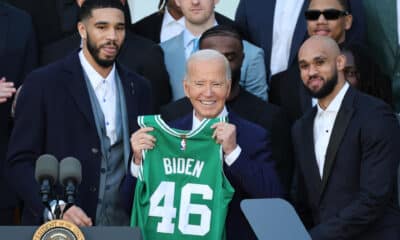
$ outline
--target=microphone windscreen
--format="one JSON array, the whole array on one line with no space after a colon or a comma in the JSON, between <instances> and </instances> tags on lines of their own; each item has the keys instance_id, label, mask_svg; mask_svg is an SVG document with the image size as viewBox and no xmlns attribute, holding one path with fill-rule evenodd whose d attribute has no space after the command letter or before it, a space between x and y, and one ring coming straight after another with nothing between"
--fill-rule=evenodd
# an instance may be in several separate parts
<instances>
[{"instance_id":1,"label":"microphone windscreen","mask_svg":"<svg viewBox=\"0 0 400 240\"><path fill-rule=\"evenodd\" d=\"M60 163L60 172L59 177L60 183L64 185L65 186L68 179L72 179L77 183L75 184L80 184L82 178L81 165L80 161L73 157L65 157Z\"/></svg>"},{"instance_id":2,"label":"microphone windscreen","mask_svg":"<svg viewBox=\"0 0 400 240\"><path fill-rule=\"evenodd\" d=\"M59 163L57 159L52 155L48 154L44 154L37 159L35 169L35 178L38 183L44 179L49 179L52 185L55 183L58 178Z\"/></svg>"}]
</instances>

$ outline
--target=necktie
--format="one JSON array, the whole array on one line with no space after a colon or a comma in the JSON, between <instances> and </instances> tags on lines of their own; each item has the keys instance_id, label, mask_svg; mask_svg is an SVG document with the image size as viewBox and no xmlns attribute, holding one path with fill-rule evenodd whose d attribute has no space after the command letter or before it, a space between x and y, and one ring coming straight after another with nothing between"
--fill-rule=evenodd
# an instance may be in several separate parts
<instances>
[{"instance_id":1,"label":"necktie","mask_svg":"<svg viewBox=\"0 0 400 240\"><path fill-rule=\"evenodd\" d=\"M191 41L193 42L193 46L191 54L192 54L197 51L199 50L199 38L195 38Z\"/></svg>"}]
</instances>

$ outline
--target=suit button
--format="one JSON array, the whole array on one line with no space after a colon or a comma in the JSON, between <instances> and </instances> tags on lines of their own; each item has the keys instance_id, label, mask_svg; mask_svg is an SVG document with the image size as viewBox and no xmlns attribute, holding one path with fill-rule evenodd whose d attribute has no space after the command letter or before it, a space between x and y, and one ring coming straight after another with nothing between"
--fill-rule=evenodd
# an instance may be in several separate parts
<instances>
[{"instance_id":1,"label":"suit button","mask_svg":"<svg viewBox=\"0 0 400 240\"><path fill-rule=\"evenodd\" d=\"M97 190L98 189L94 186L92 186L88 189L92 192L96 192Z\"/></svg>"},{"instance_id":2,"label":"suit button","mask_svg":"<svg viewBox=\"0 0 400 240\"><path fill-rule=\"evenodd\" d=\"M396 77L400 77L400 72L396 72L395 75Z\"/></svg>"},{"instance_id":3,"label":"suit button","mask_svg":"<svg viewBox=\"0 0 400 240\"><path fill-rule=\"evenodd\" d=\"M106 173L106 169L105 168L101 168L101 172L102 174Z\"/></svg>"},{"instance_id":4,"label":"suit button","mask_svg":"<svg viewBox=\"0 0 400 240\"><path fill-rule=\"evenodd\" d=\"M92 148L91 150L93 154L97 154L99 152L97 148Z\"/></svg>"}]
</instances>

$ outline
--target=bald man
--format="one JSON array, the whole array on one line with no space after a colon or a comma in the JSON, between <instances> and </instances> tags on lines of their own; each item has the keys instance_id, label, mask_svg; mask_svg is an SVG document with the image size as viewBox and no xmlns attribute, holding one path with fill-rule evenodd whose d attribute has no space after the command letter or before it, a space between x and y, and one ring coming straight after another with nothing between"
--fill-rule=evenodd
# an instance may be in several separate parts
<instances>
[{"instance_id":1,"label":"bald man","mask_svg":"<svg viewBox=\"0 0 400 240\"><path fill-rule=\"evenodd\" d=\"M395 202L395 177L400 155L400 127L390 107L380 100L361 93L349 86L345 79L343 70L345 66L346 58L340 52L338 45L332 39L322 36L314 36L307 40L299 50L298 60L303 84L312 96L318 99L318 104L295 123L292 132L295 158L298 166L297 179L295 186L295 204L303 220L309 228L313 240L332 239L400 239L400 212Z\"/></svg>"}]
</instances>

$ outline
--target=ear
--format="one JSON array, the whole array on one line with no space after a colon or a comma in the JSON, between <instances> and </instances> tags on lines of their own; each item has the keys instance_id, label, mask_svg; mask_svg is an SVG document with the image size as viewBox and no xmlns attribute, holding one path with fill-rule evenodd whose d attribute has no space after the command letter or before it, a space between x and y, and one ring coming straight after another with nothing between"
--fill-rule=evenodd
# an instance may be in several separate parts
<instances>
[{"instance_id":1,"label":"ear","mask_svg":"<svg viewBox=\"0 0 400 240\"><path fill-rule=\"evenodd\" d=\"M86 26L82 23L84 22L78 22L77 26L78 30L79 33L82 39L86 40L87 36Z\"/></svg>"},{"instance_id":2,"label":"ear","mask_svg":"<svg viewBox=\"0 0 400 240\"><path fill-rule=\"evenodd\" d=\"M341 54L337 56L336 61L336 66L338 71L344 71L344 69L346 65L346 58L344 54Z\"/></svg>"},{"instance_id":3,"label":"ear","mask_svg":"<svg viewBox=\"0 0 400 240\"><path fill-rule=\"evenodd\" d=\"M350 29L352 26L353 19L351 14L348 15L344 17L346 18L344 19L345 23L344 22L345 26L344 27L346 31Z\"/></svg>"},{"instance_id":4,"label":"ear","mask_svg":"<svg viewBox=\"0 0 400 240\"><path fill-rule=\"evenodd\" d=\"M190 91L189 80L183 80L183 84L185 96L189 98L190 98Z\"/></svg>"},{"instance_id":5,"label":"ear","mask_svg":"<svg viewBox=\"0 0 400 240\"><path fill-rule=\"evenodd\" d=\"M180 0L172 0L172 1L175 1L175 3L178 7L181 7ZM170 0L171 1L171 0Z\"/></svg>"}]
</instances>

